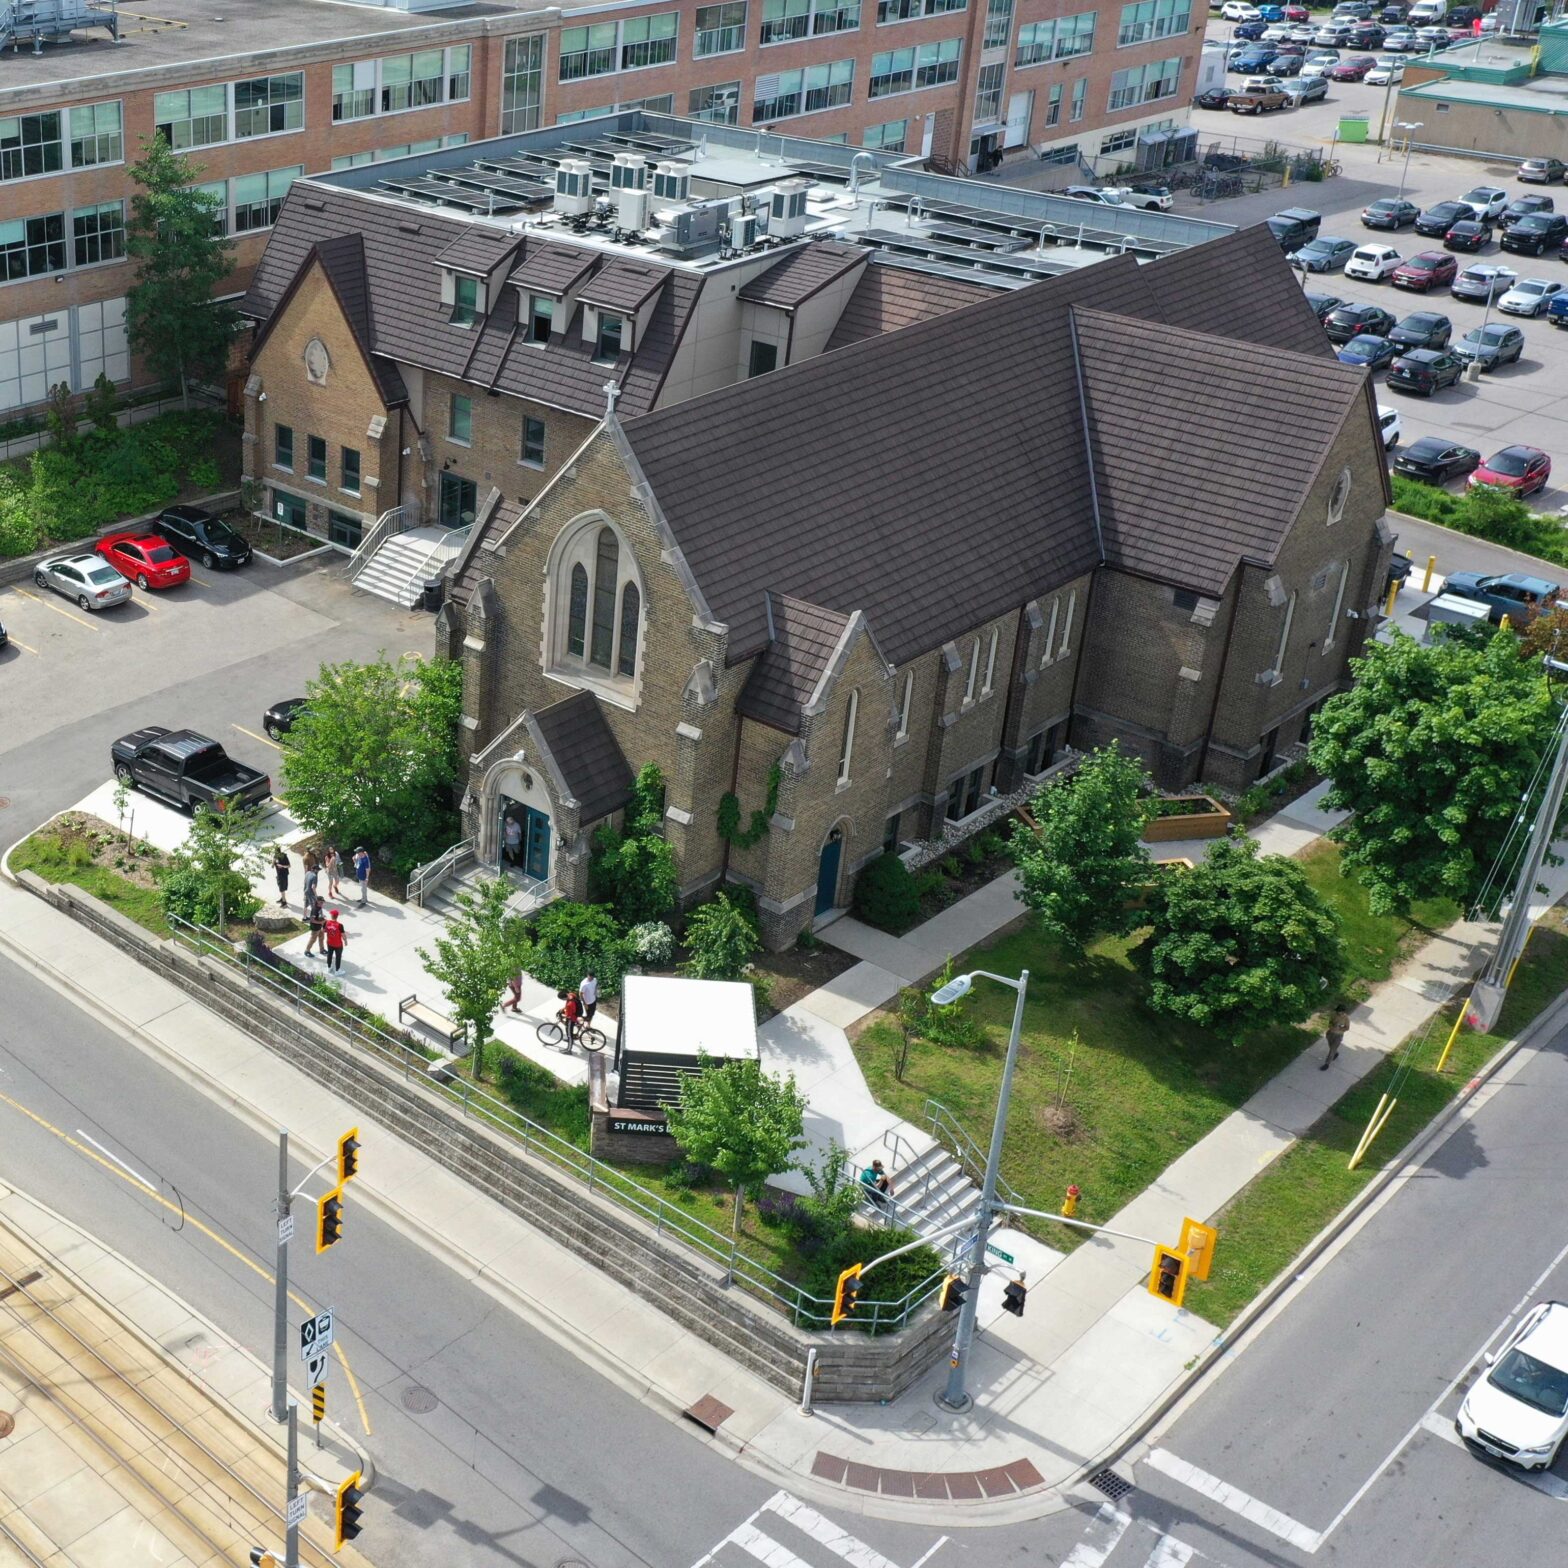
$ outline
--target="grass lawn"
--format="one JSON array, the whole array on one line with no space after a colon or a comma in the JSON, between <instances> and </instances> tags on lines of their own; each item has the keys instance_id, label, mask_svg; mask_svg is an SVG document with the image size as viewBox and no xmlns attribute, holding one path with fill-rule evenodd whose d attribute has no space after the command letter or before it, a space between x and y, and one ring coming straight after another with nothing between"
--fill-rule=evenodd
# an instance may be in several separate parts
<instances>
[{"instance_id":1,"label":"grass lawn","mask_svg":"<svg viewBox=\"0 0 1568 1568\"><path fill-rule=\"evenodd\" d=\"M1071 1182L1082 1188L1079 1217L1103 1223L1279 1071L1318 1036L1315 1025L1270 1028L1234 1046L1194 1027L1155 1014L1143 1006L1144 984L1128 953L1142 937L1100 940L1084 957L1063 955L1030 921L957 959L955 970L982 967L1008 975L1029 968L1030 987L1002 1172L1028 1206L1055 1211ZM876 1100L917 1125L925 1125L928 1098L945 1105L982 1149L989 1134L1012 1011L1012 993L982 983L973 995L988 1038L983 1048L969 1051L912 1039L903 1081L895 1075L903 1038L895 1017L879 1013L854 1043L857 1057ZM1304 860L1315 885L1345 917L1354 991L1388 976L1396 959L1429 933L1406 920L1371 914L1364 891L1339 875L1337 849L1321 843ZM1081 1233L1037 1221L1050 1244L1071 1249ZM1437 928L1456 913L1438 908L1422 912Z\"/></svg>"},{"instance_id":2,"label":"grass lawn","mask_svg":"<svg viewBox=\"0 0 1568 1568\"><path fill-rule=\"evenodd\" d=\"M1348 1162L1396 1069L1392 1060L1347 1095L1298 1142L1239 1194L1215 1221L1220 1233L1211 1279L1189 1285L1184 1304L1209 1321L1225 1326L1273 1280L1331 1219L1457 1095L1477 1070L1568 987L1568 940L1561 911L1553 911L1535 932L1493 1034L1462 1030L1442 1076L1434 1069L1461 1002L1448 1006L1413 1048L1413 1068L1400 1088L1397 1106L1360 1168L1350 1172Z\"/></svg>"},{"instance_id":3,"label":"grass lawn","mask_svg":"<svg viewBox=\"0 0 1568 1568\"><path fill-rule=\"evenodd\" d=\"M55 833L37 832L15 848L9 860L13 871L29 870L50 883L67 883L80 888L161 938L171 934L164 919L159 891L154 887L141 884L109 868L96 864L85 844L71 843Z\"/></svg>"}]
</instances>

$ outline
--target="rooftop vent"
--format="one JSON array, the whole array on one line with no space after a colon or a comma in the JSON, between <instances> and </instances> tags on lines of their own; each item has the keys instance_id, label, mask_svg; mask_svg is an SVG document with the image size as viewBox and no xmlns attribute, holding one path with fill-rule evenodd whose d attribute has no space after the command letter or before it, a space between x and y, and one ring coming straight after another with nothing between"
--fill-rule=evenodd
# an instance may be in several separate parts
<instances>
[{"instance_id":1,"label":"rooftop vent","mask_svg":"<svg viewBox=\"0 0 1568 1568\"><path fill-rule=\"evenodd\" d=\"M556 168L554 209L562 215L576 217L590 214L594 209L594 198L592 188L592 164L582 159L564 159Z\"/></svg>"},{"instance_id":2,"label":"rooftop vent","mask_svg":"<svg viewBox=\"0 0 1568 1568\"><path fill-rule=\"evenodd\" d=\"M610 185L612 192L645 189L648 179L648 163L645 157L635 153L623 152L615 155L611 171Z\"/></svg>"},{"instance_id":3,"label":"rooftop vent","mask_svg":"<svg viewBox=\"0 0 1568 1568\"><path fill-rule=\"evenodd\" d=\"M690 165L678 162L661 162L656 167L653 179L653 193L655 200L672 202L684 204L690 197Z\"/></svg>"},{"instance_id":4,"label":"rooftop vent","mask_svg":"<svg viewBox=\"0 0 1568 1568\"><path fill-rule=\"evenodd\" d=\"M806 231L808 182L792 178L782 182L771 191L769 233L773 238L788 239L802 236Z\"/></svg>"}]
</instances>

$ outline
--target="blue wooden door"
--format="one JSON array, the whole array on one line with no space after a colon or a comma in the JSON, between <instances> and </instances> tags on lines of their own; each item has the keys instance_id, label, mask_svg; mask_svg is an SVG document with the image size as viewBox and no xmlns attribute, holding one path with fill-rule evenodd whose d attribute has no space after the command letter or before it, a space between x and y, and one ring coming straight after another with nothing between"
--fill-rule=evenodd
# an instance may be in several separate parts
<instances>
[{"instance_id":1,"label":"blue wooden door","mask_svg":"<svg viewBox=\"0 0 1568 1568\"><path fill-rule=\"evenodd\" d=\"M836 906L837 893L842 851L842 831L835 828L823 846L819 860L819 871L815 904L815 913L819 915L828 912Z\"/></svg>"},{"instance_id":2,"label":"blue wooden door","mask_svg":"<svg viewBox=\"0 0 1568 1568\"><path fill-rule=\"evenodd\" d=\"M540 880L547 880L549 868L550 821L547 815L527 807L524 826L524 870L528 876Z\"/></svg>"}]
</instances>

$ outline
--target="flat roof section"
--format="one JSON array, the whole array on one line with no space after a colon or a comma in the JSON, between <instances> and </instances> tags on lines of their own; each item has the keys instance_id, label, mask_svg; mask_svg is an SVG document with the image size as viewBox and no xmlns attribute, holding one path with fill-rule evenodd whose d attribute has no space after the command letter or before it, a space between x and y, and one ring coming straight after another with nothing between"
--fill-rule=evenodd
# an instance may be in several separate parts
<instances>
[{"instance_id":1,"label":"flat roof section","mask_svg":"<svg viewBox=\"0 0 1568 1568\"><path fill-rule=\"evenodd\" d=\"M1568 114L1568 77L1543 77L1519 86L1508 86L1447 80L1430 82L1402 91L1400 97L1428 101L1442 101L1557 115Z\"/></svg>"},{"instance_id":2,"label":"flat roof section","mask_svg":"<svg viewBox=\"0 0 1568 1568\"><path fill-rule=\"evenodd\" d=\"M700 1054L719 1060L758 1058L754 995L749 983L635 975L623 978L621 1021L623 1050L642 1056L696 1057Z\"/></svg>"}]
</instances>

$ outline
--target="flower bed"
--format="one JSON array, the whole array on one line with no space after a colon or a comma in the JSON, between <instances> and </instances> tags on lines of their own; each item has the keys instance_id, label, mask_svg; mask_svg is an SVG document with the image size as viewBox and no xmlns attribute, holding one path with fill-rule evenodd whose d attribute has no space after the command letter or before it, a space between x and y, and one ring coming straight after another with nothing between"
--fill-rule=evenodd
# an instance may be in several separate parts
<instances>
[{"instance_id":1,"label":"flower bed","mask_svg":"<svg viewBox=\"0 0 1568 1568\"><path fill-rule=\"evenodd\" d=\"M1155 813L1145 824L1140 838L1147 843L1154 843L1222 837L1228 831L1232 819L1231 812L1218 801L1206 794L1159 799L1155 804Z\"/></svg>"}]
</instances>

